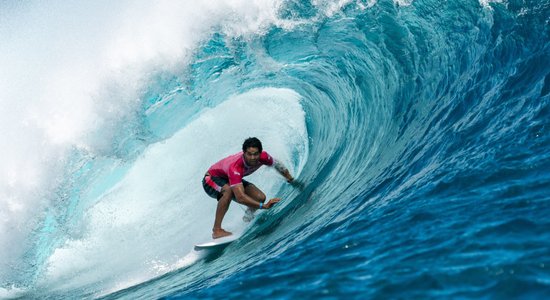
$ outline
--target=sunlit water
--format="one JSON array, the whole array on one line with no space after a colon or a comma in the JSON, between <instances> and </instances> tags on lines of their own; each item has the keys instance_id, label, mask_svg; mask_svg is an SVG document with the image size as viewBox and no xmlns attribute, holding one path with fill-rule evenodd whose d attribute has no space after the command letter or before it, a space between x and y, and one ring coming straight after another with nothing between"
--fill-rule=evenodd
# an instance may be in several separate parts
<instances>
[{"instance_id":1,"label":"sunlit water","mask_svg":"<svg viewBox=\"0 0 550 300\"><path fill-rule=\"evenodd\" d=\"M7 2L0 4L0 164L0 298L223 298L432 298L545 298L550 296L550 29L550 1L242 1L182 3L137 1L78 3ZM303 191L291 187L272 169L265 167L248 178L269 196L284 198L274 209L261 212L250 225L242 222L243 208L233 203L223 226L244 236L216 255L192 251L193 245L209 239L216 203L201 190L201 176L212 163L239 150L244 138L258 136L267 151L284 162L304 185Z\"/></svg>"}]
</instances>

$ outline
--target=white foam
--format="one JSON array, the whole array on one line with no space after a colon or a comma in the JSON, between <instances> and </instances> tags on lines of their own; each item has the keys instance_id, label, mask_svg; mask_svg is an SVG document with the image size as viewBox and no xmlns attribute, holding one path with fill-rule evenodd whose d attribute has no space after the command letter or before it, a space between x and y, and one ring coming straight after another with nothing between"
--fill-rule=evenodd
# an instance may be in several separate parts
<instances>
[{"instance_id":1,"label":"white foam","mask_svg":"<svg viewBox=\"0 0 550 300\"><path fill-rule=\"evenodd\" d=\"M400 6L408 6L412 5L413 1L414 0L394 0L394 4L395 3Z\"/></svg>"},{"instance_id":2,"label":"white foam","mask_svg":"<svg viewBox=\"0 0 550 300\"><path fill-rule=\"evenodd\" d=\"M503 1L501 0L479 0L480 5L484 7L484 8L491 9L490 3L503 3Z\"/></svg>"},{"instance_id":3,"label":"white foam","mask_svg":"<svg viewBox=\"0 0 550 300\"><path fill-rule=\"evenodd\" d=\"M25 294L25 290L14 286L12 286L8 288L0 288L0 299L18 299L22 298Z\"/></svg>"}]
</instances>

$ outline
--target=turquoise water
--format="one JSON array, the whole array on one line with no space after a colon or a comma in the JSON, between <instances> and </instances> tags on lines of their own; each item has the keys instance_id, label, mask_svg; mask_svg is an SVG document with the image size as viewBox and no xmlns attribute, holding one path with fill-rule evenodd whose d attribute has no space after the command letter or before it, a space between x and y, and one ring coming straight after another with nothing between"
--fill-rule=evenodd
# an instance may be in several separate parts
<instances>
[{"instance_id":1,"label":"turquoise water","mask_svg":"<svg viewBox=\"0 0 550 300\"><path fill-rule=\"evenodd\" d=\"M39 4L5 7L16 16L40 16L48 28L30 32L47 32L46 41L61 32L90 43L93 49L80 53L88 63L74 65L71 54L58 58L64 69L44 63L32 79L52 74L56 89L36 89L44 103L33 109L35 119L17 109L40 103L30 99L7 107L28 120L25 129L32 134L19 142L22 149L42 142L45 159L57 162L31 161L41 193L18 182L27 173L9 172L12 184L1 192L31 208L24 213L6 199L6 211L2 228L2 241L11 242L16 250L3 246L0 297L141 299L162 298L472 298L545 298L550 296L550 171L550 31L550 1L377 1L320 1L240 2L187 5L119 3L107 12L101 7L60 8L61 21ZM201 176L211 163L238 150L247 136L258 136L271 154L285 162L304 185L303 192L288 186L272 169L264 168L249 178L271 197L278 196L284 200L274 209L260 213L250 226L242 222L243 209L233 203L223 226L244 236L213 257L192 251L192 245L208 239L216 205L200 187ZM110 30L89 29L87 25L67 26L86 9L93 11L90 17L115 26ZM3 22L4 33L23 31L15 18ZM13 48L26 42L9 35L6 39ZM83 46L76 42L63 50L71 53ZM76 109L64 97L82 104ZM14 162L29 160L23 152ZM70 113L65 119L57 108ZM46 42L55 51L58 43ZM40 57L32 49L28 57Z\"/></svg>"}]
</instances>

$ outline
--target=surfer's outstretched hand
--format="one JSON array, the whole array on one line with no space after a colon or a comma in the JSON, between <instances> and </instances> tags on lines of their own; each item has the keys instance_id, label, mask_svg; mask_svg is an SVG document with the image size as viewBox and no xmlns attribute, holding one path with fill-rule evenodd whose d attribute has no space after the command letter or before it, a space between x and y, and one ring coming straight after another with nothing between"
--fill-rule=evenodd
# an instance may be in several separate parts
<instances>
[{"instance_id":1,"label":"surfer's outstretched hand","mask_svg":"<svg viewBox=\"0 0 550 300\"><path fill-rule=\"evenodd\" d=\"M279 198L273 198L271 199L265 204L263 206L264 209L268 209L272 208L274 204L278 203L281 199Z\"/></svg>"},{"instance_id":2,"label":"surfer's outstretched hand","mask_svg":"<svg viewBox=\"0 0 550 300\"><path fill-rule=\"evenodd\" d=\"M295 188L299 189L301 191L305 190L304 189L304 184L301 182L297 180L291 180L293 181L289 181L290 185L294 187Z\"/></svg>"}]
</instances>

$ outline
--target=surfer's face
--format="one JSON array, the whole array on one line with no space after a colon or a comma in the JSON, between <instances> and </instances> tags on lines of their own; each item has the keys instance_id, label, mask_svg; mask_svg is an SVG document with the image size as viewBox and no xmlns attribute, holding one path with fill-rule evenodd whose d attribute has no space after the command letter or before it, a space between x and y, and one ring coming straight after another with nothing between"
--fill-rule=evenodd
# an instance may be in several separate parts
<instances>
[{"instance_id":1,"label":"surfer's face","mask_svg":"<svg viewBox=\"0 0 550 300\"><path fill-rule=\"evenodd\" d=\"M247 165L252 166L256 166L259 162L260 153L258 148L254 147L248 147L244 153L244 158Z\"/></svg>"}]
</instances>

